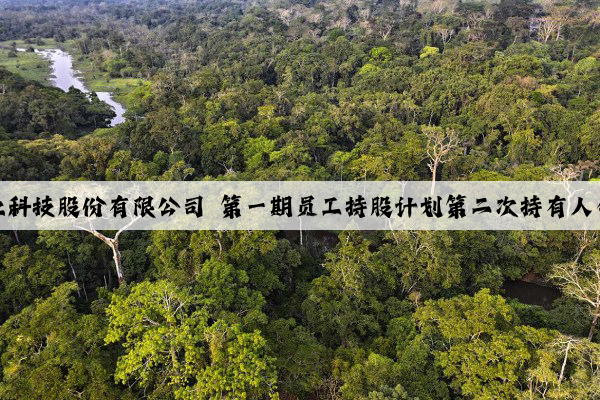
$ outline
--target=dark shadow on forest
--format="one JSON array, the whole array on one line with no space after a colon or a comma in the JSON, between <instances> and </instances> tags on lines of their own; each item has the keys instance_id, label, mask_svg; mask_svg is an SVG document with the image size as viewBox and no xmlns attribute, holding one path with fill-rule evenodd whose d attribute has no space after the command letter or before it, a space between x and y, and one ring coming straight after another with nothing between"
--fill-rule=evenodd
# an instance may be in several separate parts
<instances>
[{"instance_id":1,"label":"dark shadow on forest","mask_svg":"<svg viewBox=\"0 0 600 400\"><path fill-rule=\"evenodd\" d=\"M550 309L553 302L561 296L561 292L556 288L550 286L527 282L521 280L507 281L502 286L504 297L515 299L524 304L543 306L546 309Z\"/></svg>"}]
</instances>

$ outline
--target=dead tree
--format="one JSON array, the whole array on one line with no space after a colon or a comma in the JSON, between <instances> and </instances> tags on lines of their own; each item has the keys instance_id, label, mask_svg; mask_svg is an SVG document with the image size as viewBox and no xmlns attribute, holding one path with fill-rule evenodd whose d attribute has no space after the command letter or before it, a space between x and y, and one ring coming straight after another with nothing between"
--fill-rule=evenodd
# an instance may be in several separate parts
<instances>
[{"instance_id":1,"label":"dead tree","mask_svg":"<svg viewBox=\"0 0 600 400\"><path fill-rule=\"evenodd\" d=\"M431 194L433 195L435 189L436 177L439 165L447 162L451 160L455 157L455 151L458 147L459 143L459 137L453 129L448 129L444 130L438 127L431 127L429 126L424 128L424 132L427 138L427 155L429 159L428 165L432 175L432 181Z\"/></svg>"},{"instance_id":2,"label":"dead tree","mask_svg":"<svg viewBox=\"0 0 600 400\"><path fill-rule=\"evenodd\" d=\"M112 238L97 230L97 221L106 220L109 218L106 206L101 204L99 200L103 200L107 198L108 188L104 186L94 185L78 185L66 191L65 196L72 204L84 208L75 212L71 212L69 216L65 216L49 219L45 218L41 220L40 224L44 225L54 223L63 223L66 221L71 222L73 227L90 234L101 240L105 244L112 250L115 267L120 286L125 283L125 277L121 260L121 253L119 249L119 237L138 221L142 218L137 212L135 208L135 201L141 194L139 187L135 186L128 189L123 193L123 202L122 204L127 220L117 231Z\"/></svg>"},{"instance_id":3,"label":"dead tree","mask_svg":"<svg viewBox=\"0 0 600 400\"><path fill-rule=\"evenodd\" d=\"M567 200L567 211L571 208L572 199L576 193L581 191L582 189L572 190L571 185L572 181L582 181L587 171L589 177L591 177L594 171L598 169L597 161L580 161L576 164L570 164L564 167L560 165L550 168L554 175L551 179L561 182L565 191L568 193Z\"/></svg>"}]
</instances>

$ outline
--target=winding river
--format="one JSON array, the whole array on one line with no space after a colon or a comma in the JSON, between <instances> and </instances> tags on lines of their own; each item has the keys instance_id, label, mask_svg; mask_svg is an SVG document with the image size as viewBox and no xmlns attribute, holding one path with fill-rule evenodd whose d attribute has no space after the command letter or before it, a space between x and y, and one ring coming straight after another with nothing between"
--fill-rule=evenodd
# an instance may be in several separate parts
<instances>
[{"instance_id":1,"label":"winding river","mask_svg":"<svg viewBox=\"0 0 600 400\"><path fill-rule=\"evenodd\" d=\"M51 81L54 86L59 88L66 92L71 86L84 92L89 92L82 81L78 76L76 71L73 68L73 61L71 55L59 49L41 50L36 49L35 52L39 54L43 57L51 61L52 76ZM113 99L111 92L96 92L99 99L110 105L117 115L111 120L111 126L117 125L125 121L124 115L125 111L124 107ZM23 52L24 49L17 49Z\"/></svg>"}]
</instances>

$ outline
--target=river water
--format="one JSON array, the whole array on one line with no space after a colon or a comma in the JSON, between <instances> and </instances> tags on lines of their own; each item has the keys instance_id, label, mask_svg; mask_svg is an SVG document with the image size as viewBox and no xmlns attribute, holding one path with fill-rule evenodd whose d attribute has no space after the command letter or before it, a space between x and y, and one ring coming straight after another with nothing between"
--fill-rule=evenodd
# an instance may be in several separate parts
<instances>
[{"instance_id":1,"label":"river water","mask_svg":"<svg viewBox=\"0 0 600 400\"><path fill-rule=\"evenodd\" d=\"M82 81L78 76L76 71L73 68L73 61L71 55L59 49L41 50L34 51L47 59L51 61L52 76L51 81L54 86L59 88L66 92L71 86L84 92L89 92ZM117 125L125 121L124 115L125 111L124 107L113 99L111 92L96 92L99 99L110 105L116 114L111 122L111 126ZM24 51L24 49L17 49L20 51Z\"/></svg>"}]
</instances>

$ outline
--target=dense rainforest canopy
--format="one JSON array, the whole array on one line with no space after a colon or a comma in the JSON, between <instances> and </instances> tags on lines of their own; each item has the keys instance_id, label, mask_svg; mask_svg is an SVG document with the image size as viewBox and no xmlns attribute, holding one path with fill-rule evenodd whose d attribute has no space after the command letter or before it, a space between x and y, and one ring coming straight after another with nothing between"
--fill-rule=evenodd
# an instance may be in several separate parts
<instances>
[{"instance_id":1,"label":"dense rainforest canopy","mask_svg":"<svg viewBox=\"0 0 600 400\"><path fill-rule=\"evenodd\" d=\"M108 128L113 112L93 94L51 88L0 67L0 180L596 180L600 155L600 3L594 0L558 1L501 0L496 2L391 0L139 1L119 0L1 1L0 6L0 48L20 39L33 44L50 39L77 50L77 62L93 66L98 79L137 79L141 83L124 94L127 122ZM118 280L110 246L87 232L72 231L0 232L0 399L453 399L600 399L600 333L595 329L600 312L600 237L596 231L492 231L307 232L301 242L296 232L228 231L178 231L122 232L118 242L125 279ZM560 290L557 300L526 304L507 295L507 285L527 275ZM447 150L442 158L431 157L441 145Z\"/></svg>"}]
</instances>

